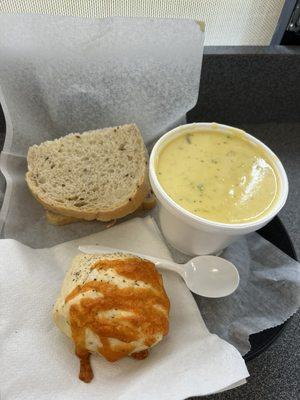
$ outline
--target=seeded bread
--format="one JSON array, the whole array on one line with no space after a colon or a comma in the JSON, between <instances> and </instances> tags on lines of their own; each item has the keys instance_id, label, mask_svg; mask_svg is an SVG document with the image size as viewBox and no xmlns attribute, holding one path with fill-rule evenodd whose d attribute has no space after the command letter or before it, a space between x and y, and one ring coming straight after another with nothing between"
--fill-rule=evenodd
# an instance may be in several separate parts
<instances>
[{"instance_id":1,"label":"seeded bread","mask_svg":"<svg viewBox=\"0 0 300 400\"><path fill-rule=\"evenodd\" d=\"M64 215L52 212L53 211L46 210L46 216L47 220L50 224L59 226L66 225L71 223L83 221L82 219L77 218L68 216L64 216ZM138 209L139 210L149 211L150 210L155 207L156 203L156 199L152 191L153 190L151 190L146 197L141 205Z\"/></svg>"},{"instance_id":2,"label":"seeded bread","mask_svg":"<svg viewBox=\"0 0 300 400\"><path fill-rule=\"evenodd\" d=\"M27 158L28 164L28 171L26 175L26 182L33 195L47 210L65 217L71 217L79 219L108 221L123 217L133 212L142 204L150 189L148 177L148 155L140 132L135 124L78 133L72 133L58 139L30 147Z\"/></svg>"}]
</instances>

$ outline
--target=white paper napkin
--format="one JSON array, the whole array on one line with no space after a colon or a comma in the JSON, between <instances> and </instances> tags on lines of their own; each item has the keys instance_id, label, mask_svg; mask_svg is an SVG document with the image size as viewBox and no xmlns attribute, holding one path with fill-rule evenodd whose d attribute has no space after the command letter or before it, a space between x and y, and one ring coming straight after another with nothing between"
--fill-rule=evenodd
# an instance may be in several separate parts
<instances>
[{"instance_id":1,"label":"white paper napkin","mask_svg":"<svg viewBox=\"0 0 300 400\"><path fill-rule=\"evenodd\" d=\"M1 387L1 400L25 399L56 400L98 399L117 400L183 399L191 396L204 395L225 389L232 385L239 384L249 375L242 357L235 348L217 336L209 333L202 319L193 297L179 276L172 273L163 273L164 283L171 302L170 333L161 343L152 349L148 358L142 361L127 358L115 363L110 363L96 355L91 358L95 377L89 385L78 380L79 362L74 353L74 347L71 341L59 331L52 321L51 312L53 304L59 292L63 277L73 256L77 253L78 244L100 244L122 248L164 258L171 258L153 220L148 217L144 219L134 219L102 232L77 240L69 242L47 249L34 250L11 239L0 240L1 263L0 270L1 290L0 294L1 314L0 341L1 361L0 365Z\"/></svg>"}]
</instances>

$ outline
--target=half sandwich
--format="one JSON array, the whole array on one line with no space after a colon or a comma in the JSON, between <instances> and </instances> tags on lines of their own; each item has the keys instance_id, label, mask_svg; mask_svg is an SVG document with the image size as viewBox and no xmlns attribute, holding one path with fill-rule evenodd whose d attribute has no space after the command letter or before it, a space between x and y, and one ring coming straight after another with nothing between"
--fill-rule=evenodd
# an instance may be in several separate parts
<instances>
[{"instance_id":1,"label":"half sandwich","mask_svg":"<svg viewBox=\"0 0 300 400\"><path fill-rule=\"evenodd\" d=\"M78 219L108 221L123 217L133 212L141 206L150 191L148 176L148 155L140 132L135 124L120 126L90 131L82 133L72 133L60 138L30 147L27 158L28 164L28 171L26 175L26 182L33 195L51 214L52 219L63 223L76 221ZM72 218L55 218L55 215Z\"/></svg>"}]
</instances>

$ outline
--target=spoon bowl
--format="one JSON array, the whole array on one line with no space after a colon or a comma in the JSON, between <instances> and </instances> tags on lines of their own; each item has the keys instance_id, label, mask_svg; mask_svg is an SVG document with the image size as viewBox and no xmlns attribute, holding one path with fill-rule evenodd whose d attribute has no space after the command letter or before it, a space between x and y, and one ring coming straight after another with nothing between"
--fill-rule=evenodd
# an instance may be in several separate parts
<instances>
[{"instance_id":1,"label":"spoon bowl","mask_svg":"<svg viewBox=\"0 0 300 400\"><path fill-rule=\"evenodd\" d=\"M198 256L190 260L185 264L178 264L172 261L149 256L134 252L96 245L88 245L84 246L79 246L79 250L84 253L91 254L101 254L118 252L119 253L129 253L135 255L153 262L157 268L172 271L178 273L183 279L190 290L196 294L206 297L213 298L225 297L233 293L237 288L239 284L239 274L234 264L220 257L208 255L209 256Z\"/></svg>"},{"instance_id":2,"label":"spoon bowl","mask_svg":"<svg viewBox=\"0 0 300 400\"><path fill-rule=\"evenodd\" d=\"M205 297L216 298L228 296L236 290L239 284L239 275L235 266L230 262L220 257L212 256L199 256L192 259L184 265L184 278L190 290L195 293Z\"/></svg>"}]
</instances>

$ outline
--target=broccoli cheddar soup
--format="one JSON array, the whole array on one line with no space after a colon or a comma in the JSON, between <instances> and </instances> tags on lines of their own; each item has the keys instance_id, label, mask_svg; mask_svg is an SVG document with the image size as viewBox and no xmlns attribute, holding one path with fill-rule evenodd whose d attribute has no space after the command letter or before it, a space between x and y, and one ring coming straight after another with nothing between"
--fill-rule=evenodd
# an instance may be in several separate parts
<instances>
[{"instance_id":1,"label":"broccoli cheddar soup","mask_svg":"<svg viewBox=\"0 0 300 400\"><path fill-rule=\"evenodd\" d=\"M156 171L159 182L167 194L177 203L185 209L196 215L213 221L225 223L242 223L254 221L267 214L277 200L278 192L278 175L271 158L262 147L250 141L242 134L233 130L226 133L216 130L194 131L180 135L166 144L160 152L156 164Z\"/></svg>"}]
</instances>

